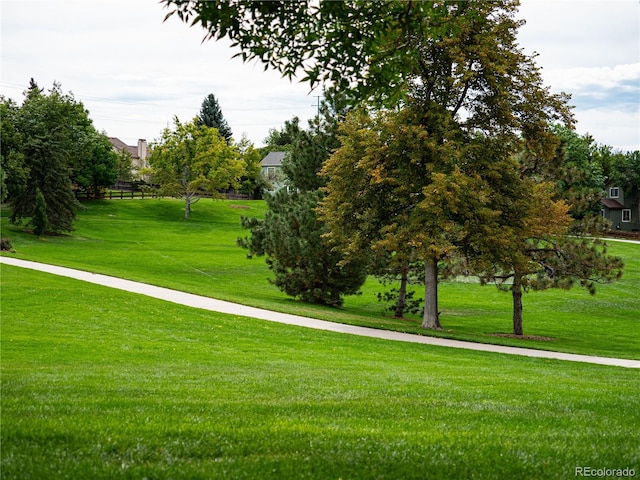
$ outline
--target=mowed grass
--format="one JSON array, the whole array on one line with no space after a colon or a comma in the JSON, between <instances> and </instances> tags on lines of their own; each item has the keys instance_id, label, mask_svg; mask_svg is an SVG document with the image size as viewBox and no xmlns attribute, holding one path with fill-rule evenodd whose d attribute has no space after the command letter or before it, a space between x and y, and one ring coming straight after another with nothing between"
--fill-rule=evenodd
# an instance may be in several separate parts
<instances>
[{"instance_id":1,"label":"mowed grass","mask_svg":"<svg viewBox=\"0 0 640 480\"><path fill-rule=\"evenodd\" d=\"M202 311L60 277L2 265L1 379L2 383L1 473L3 479L117 479L166 478L297 479L574 478L576 467L640 469L639 433L640 429L640 377L637 370L399 343L306 329Z\"/></svg>"},{"instance_id":2,"label":"mowed grass","mask_svg":"<svg viewBox=\"0 0 640 480\"><path fill-rule=\"evenodd\" d=\"M72 235L38 238L6 223L8 211L3 209L3 235L12 238L16 251L16 257L88 270L265 308L346 323L467 340L594 355L640 359L640 245L610 242L610 252L623 258L626 265L623 279L612 284L600 285L594 298L578 286L571 291L555 290L525 294L524 328L527 335L549 338L522 340L495 336L511 332L511 295L492 286L483 287L474 282L443 282L440 287L441 322L445 330L439 333L420 329L420 319L414 315L404 320L394 319L376 299L376 293L383 289L375 279L370 279L359 296L348 297L343 308L337 309L306 304L287 297L266 281L271 275L262 258L246 259L246 251L236 246L235 239L248 233L240 228L239 216L263 216L265 209L265 202L202 201L196 205L188 222L183 217L183 203L175 199L86 202ZM422 296L421 287L417 286L417 296Z\"/></svg>"}]
</instances>

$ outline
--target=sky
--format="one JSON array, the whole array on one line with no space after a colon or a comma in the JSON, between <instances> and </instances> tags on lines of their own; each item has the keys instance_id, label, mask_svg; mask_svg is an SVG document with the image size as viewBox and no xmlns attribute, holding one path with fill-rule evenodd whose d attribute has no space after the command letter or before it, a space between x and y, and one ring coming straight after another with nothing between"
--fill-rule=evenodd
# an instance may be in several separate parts
<instances>
[{"instance_id":1,"label":"sky","mask_svg":"<svg viewBox=\"0 0 640 480\"><path fill-rule=\"evenodd\" d=\"M0 94L20 103L31 78L47 90L57 81L87 108L96 128L131 145L141 138L151 141L159 138L163 129L172 126L174 116L185 122L197 116L205 96L214 93L237 141L244 134L257 146L261 146L270 129L280 129L285 121L297 116L305 123L316 114L319 91L310 92L308 85L290 81L256 63L247 63L231 58L236 52L223 42L202 41L206 32L199 27L190 27L173 17L163 22L167 10L156 0L0 0ZM597 142L622 150L640 150L640 0L522 0L518 17L527 21L518 34L519 45L529 54L536 54L545 84L552 92L571 92L578 134L590 133Z\"/></svg>"}]
</instances>

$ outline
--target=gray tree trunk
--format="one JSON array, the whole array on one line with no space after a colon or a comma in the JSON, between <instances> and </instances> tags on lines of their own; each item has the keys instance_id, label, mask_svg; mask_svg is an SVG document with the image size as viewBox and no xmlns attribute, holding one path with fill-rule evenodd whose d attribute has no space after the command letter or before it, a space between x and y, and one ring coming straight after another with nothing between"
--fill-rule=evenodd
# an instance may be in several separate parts
<instances>
[{"instance_id":1,"label":"gray tree trunk","mask_svg":"<svg viewBox=\"0 0 640 480\"><path fill-rule=\"evenodd\" d=\"M404 310L406 306L406 298L408 279L408 272L409 268L408 264L404 264L401 268L401 279L399 292L395 310L395 317L399 318L403 318L404 314Z\"/></svg>"},{"instance_id":2,"label":"gray tree trunk","mask_svg":"<svg viewBox=\"0 0 640 480\"><path fill-rule=\"evenodd\" d=\"M523 293L520 275L516 272L514 276L513 284L511 288L513 300L513 333L516 335L523 335L523 310L522 297Z\"/></svg>"},{"instance_id":3,"label":"gray tree trunk","mask_svg":"<svg viewBox=\"0 0 640 480\"><path fill-rule=\"evenodd\" d=\"M185 212L184 217L185 219L189 219L190 212L191 208L191 199L189 195L185 196Z\"/></svg>"},{"instance_id":4,"label":"gray tree trunk","mask_svg":"<svg viewBox=\"0 0 640 480\"><path fill-rule=\"evenodd\" d=\"M439 321L438 302L438 295L437 291L438 283L438 277L437 262L435 258L429 258L425 260L425 301L423 321L421 326L423 328L438 329L442 329Z\"/></svg>"}]
</instances>

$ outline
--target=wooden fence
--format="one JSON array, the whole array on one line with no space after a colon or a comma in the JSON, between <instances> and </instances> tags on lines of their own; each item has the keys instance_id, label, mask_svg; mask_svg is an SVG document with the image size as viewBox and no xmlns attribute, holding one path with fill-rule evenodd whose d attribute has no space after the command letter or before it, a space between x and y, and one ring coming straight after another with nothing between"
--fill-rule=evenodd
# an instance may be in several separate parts
<instances>
[{"instance_id":1,"label":"wooden fence","mask_svg":"<svg viewBox=\"0 0 640 480\"><path fill-rule=\"evenodd\" d=\"M85 192L76 191L76 198L80 200L109 199L109 200L116 199L140 199L157 198L160 196L154 191L132 190L106 190L101 197L96 197L90 196ZM222 198L225 198L229 200L250 200L252 196L234 192L227 192L222 194ZM212 194L203 192L201 196L205 198L211 198Z\"/></svg>"},{"instance_id":2,"label":"wooden fence","mask_svg":"<svg viewBox=\"0 0 640 480\"><path fill-rule=\"evenodd\" d=\"M80 200L109 199L137 199L154 198L158 198L157 193L153 192L138 191L130 190L108 190L98 197L90 196L85 192L76 192L76 198Z\"/></svg>"}]
</instances>

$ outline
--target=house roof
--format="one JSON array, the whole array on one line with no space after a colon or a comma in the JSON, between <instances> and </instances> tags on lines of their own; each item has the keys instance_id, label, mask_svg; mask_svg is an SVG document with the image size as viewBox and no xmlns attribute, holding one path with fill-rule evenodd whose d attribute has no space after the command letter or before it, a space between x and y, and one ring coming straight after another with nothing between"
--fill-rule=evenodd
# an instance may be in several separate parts
<instances>
[{"instance_id":1,"label":"house roof","mask_svg":"<svg viewBox=\"0 0 640 480\"><path fill-rule=\"evenodd\" d=\"M130 146L124 143L123 141L116 137L108 137L114 148L121 151L124 150L128 151L132 156L134 158L138 158L138 146Z\"/></svg>"},{"instance_id":2,"label":"house roof","mask_svg":"<svg viewBox=\"0 0 640 480\"><path fill-rule=\"evenodd\" d=\"M605 207L606 207L610 209L622 209L625 207L617 201L618 200L607 198L605 198L601 200L601 201Z\"/></svg>"},{"instance_id":3,"label":"house roof","mask_svg":"<svg viewBox=\"0 0 640 480\"><path fill-rule=\"evenodd\" d=\"M282 161L287 153L283 151L275 151L269 153L263 158L261 162L261 166L266 167L277 167L282 166Z\"/></svg>"}]
</instances>

